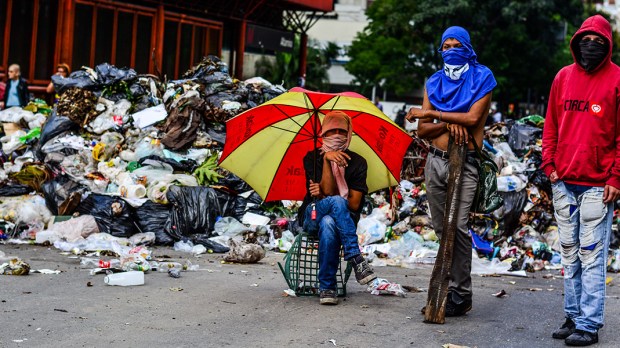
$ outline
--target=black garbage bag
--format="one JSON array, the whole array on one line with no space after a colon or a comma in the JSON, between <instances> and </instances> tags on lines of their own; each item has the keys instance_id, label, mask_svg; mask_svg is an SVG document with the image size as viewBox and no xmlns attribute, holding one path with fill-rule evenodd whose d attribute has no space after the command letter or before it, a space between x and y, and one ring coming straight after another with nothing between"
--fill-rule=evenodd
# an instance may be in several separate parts
<instances>
[{"instance_id":1,"label":"black garbage bag","mask_svg":"<svg viewBox=\"0 0 620 348\"><path fill-rule=\"evenodd\" d=\"M136 82L135 82L129 86L129 90L133 99L135 100L141 97L142 96L147 94L146 90L145 89L140 83Z\"/></svg>"},{"instance_id":2,"label":"black garbage bag","mask_svg":"<svg viewBox=\"0 0 620 348\"><path fill-rule=\"evenodd\" d=\"M616 229L612 229L610 239L610 243L609 247L612 249L616 249L620 248L620 230L618 230L619 227L620 229L620 223L616 223Z\"/></svg>"},{"instance_id":3,"label":"black garbage bag","mask_svg":"<svg viewBox=\"0 0 620 348\"><path fill-rule=\"evenodd\" d=\"M209 238L213 232L215 221L218 216L230 216L233 205L234 205L232 197L226 193L212 188L199 186L191 187L170 186L166 195L169 202L173 207L165 228L167 233L172 236L175 240L181 240L196 234L205 235Z\"/></svg>"},{"instance_id":4,"label":"black garbage bag","mask_svg":"<svg viewBox=\"0 0 620 348\"><path fill-rule=\"evenodd\" d=\"M5 185L0 185L0 197L9 197L25 195L30 193L31 192L35 191L34 189L26 185L19 184L15 184L7 185L9 184Z\"/></svg>"},{"instance_id":5,"label":"black garbage bag","mask_svg":"<svg viewBox=\"0 0 620 348\"><path fill-rule=\"evenodd\" d=\"M134 99L133 109L133 113L136 113L143 110L153 106L150 99L148 95L141 95L143 96L139 96Z\"/></svg>"},{"instance_id":6,"label":"black garbage bag","mask_svg":"<svg viewBox=\"0 0 620 348\"><path fill-rule=\"evenodd\" d=\"M247 183L233 173L229 173L228 175L223 178L220 178L218 182L219 185L225 186L234 191L240 193L246 192L252 189Z\"/></svg>"},{"instance_id":7,"label":"black garbage bag","mask_svg":"<svg viewBox=\"0 0 620 348\"><path fill-rule=\"evenodd\" d=\"M229 71L227 65L220 60L218 56L211 55L202 58L201 62L191 68L185 73L182 76L182 78L187 79L193 79L202 80L215 73L218 72L228 75Z\"/></svg>"},{"instance_id":8,"label":"black garbage bag","mask_svg":"<svg viewBox=\"0 0 620 348\"><path fill-rule=\"evenodd\" d=\"M50 115L47 120L42 127L41 132L38 143L35 150L35 153L39 160L43 159L41 149L48 141L57 136L65 132L70 131L75 131L79 129L79 125L75 123L67 117L63 116L58 116L54 109Z\"/></svg>"},{"instance_id":9,"label":"black garbage bag","mask_svg":"<svg viewBox=\"0 0 620 348\"><path fill-rule=\"evenodd\" d=\"M107 63L103 63L96 66L95 70L98 76L98 81L100 85L105 86L110 86L122 81L129 83L137 78L137 74L135 70L128 68L118 68L114 66Z\"/></svg>"},{"instance_id":10,"label":"black garbage bag","mask_svg":"<svg viewBox=\"0 0 620 348\"><path fill-rule=\"evenodd\" d=\"M53 215L59 215L59 207L70 198L72 194L77 193L83 194L90 190L86 187L74 181L67 175L62 174L57 176L53 179L44 183L41 187L47 207ZM67 213L73 213L71 211Z\"/></svg>"},{"instance_id":11,"label":"black garbage bag","mask_svg":"<svg viewBox=\"0 0 620 348\"><path fill-rule=\"evenodd\" d=\"M226 128L224 123L211 122L207 122L207 133L211 139L221 144L225 144L226 136Z\"/></svg>"},{"instance_id":12,"label":"black garbage bag","mask_svg":"<svg viewBox=\"0 0 620 348\"><path fill-rule=\"evenodd\" d=\"M118 197L96 194L90 194L85 200L84 198L76 210L82 215L92 215L95 219L99 228L100 232L110 234L117 237L129 237L138 232L135 224L136 216L133 207L122 199Z\"/></svg>"},{"instance_id":13,"label":"black garbage bag","mask_svg":"<svg viewBox=\"0 0 620 348\"><path fill-rule=\"evenodd\" d=\"M137 208L135 212L137 219L136 221L141 232L145 233L152 232L156 235L156 245L171 245L174 243L174 239L165 231L164 227L170 216L171 206L155 203L149 200L141 206Z\"/></svg>"},{"instance_id":14,"label":"black garbage bag","mask_svg":"<svg viewBox=\"0 0 620 348\"><path fill-rule=\"evenodd\" d=\"M552 190L551 183L549 179L546 175L543 170L538 169L528 175L528 181L534 184L537 188L542 190L547 193L548 197L552 195Z\"/></svg>"},{"instance_id":15,"label":"black garbage bag","mask_svg":"<svg viewBox=\"0 0 620 348\"><path fill-rule=\"evenodd\" d=\"M70 88L75 87L92 91L100 89L99 83L95 80L93 76L84 70L77 70L70 74L68 77L64 78L62 76L54 75L51 78L54 87L57 94L61 95Z\"/></svg>"},{"instance_id":16,"label":"black garbage bag","mask_svg":"<svg viewBox=\"0 0 620 348\"><path fill-rule=\"evenodd\" d=\"M158 162L165 163L171 166L175 172L183 172L192 173L198 165L195 161L190 159L179 162L173 159L169 158L163 158L159 156L155 155L148 155L150 156L143 157L139 159L138 163L142 166L144 162L148 160L150 161L154 161Z\"/></svg>"},{"instance_id":17,"label":"black garbage bag","mask_svg":"<svg viewBox=\"0 0 620 348\"><path fill-rule=\"evenodd\" d=\"M208 239L208 238L210 238L203 234L197 234L192 236L191 240L196 246L196 244L200 244L204 246L209 250L210 250L215 253L225 253L229 251L230 249L229 247Z\"/></svg>"},{"instance_id":18,"label":"black garbage bag","mask_svg":"<svg viewBox=\"0 0 620 348\"><path fill-rule=\"evenodd\" d=\"M236 219L240 221L242 220L244 215L249 212L254 213L260 215L266 215L264 211L260 207L261 202L262 204L262 199L256 192L252 192L248 198L238 195L235 198L234 212L232 216Z\"/></svg>"},{"instance_id":19,"label":"black garbage bag","mask_svg":"<svg viewBox=\"0 0 620 348\"><path fill-rule=\"evenodd\" d=\"M515 123L510 129L509 134L508 143L512 150L518 152L526 149L530 145L535 144L537 139L540 139L542 134L542 129L524 124Z\"/></svg>"},{"instance_id":20,"label":"black garbage bag","mask_svg":"<svg viewBox=\"0 0 620 348\"><path fill-rule=\"evenodd\" d=\"M514 191L510 192L499 192L502 197L504 201L504 207L505 211L504 220L504 233L507 237L513 234L519 226L519 220L525 206L528 200L527 197L527 190L522 190L518 192Z\"/></svg>"}]
</instances>

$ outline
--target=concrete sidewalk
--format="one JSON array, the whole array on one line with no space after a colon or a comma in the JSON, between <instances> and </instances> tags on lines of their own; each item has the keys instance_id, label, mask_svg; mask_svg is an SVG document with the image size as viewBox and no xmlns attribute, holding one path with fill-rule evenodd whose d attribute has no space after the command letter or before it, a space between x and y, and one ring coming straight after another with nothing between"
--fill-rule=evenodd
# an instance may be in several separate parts
<instances>
[{"instance_id":1,"label":"concrete sidewalk","mask_svg":"<svg viewBox=\"0 0 620 348\"><path fill-rule=\"evenodd\" d=\"M133 287L115 287L104 285L104 275L90 276L88 270L79 269L79 259L60 254L55 248L26 245L0 245L0 250L29 262L33 270L44 268L62 270L59 275L0 276L0 308L3 317L0 333L0 347L220 347L439 347L448 343L473 347L564 347L563 342L551 339L551 332L563 322L562 301L562 281L558 271L533 273L529 278L474 276L474 308L466 317L448 318L445 325L424 324L419 309L425 304L427 293L408 293L406 298L372 295L352 280L348 286L348 296L337 306L319 306L317 297L283 297L283 291L287 287L276 263L285 255L271 252L258 264L221 264L221 255L204 255L198 258L163 247L152 247L154 258L189 259L200 266L200 271L183 273L180 279L171 278L165 273L146 273L146 285ZM616 347L620 337L618 310L620 306L620 290L613 284L620 279L616 274L608 274L615 279L608 287L606 327L601 330L599 347ZM383 267L375 269L379 276L406 285L427 288L432 266L422 266L418 269ZM491 295L503 289L509 294L504 298L497 298ZM542 278L547 273L554 274L555 278Z\"/></svg>"}]
</instances>

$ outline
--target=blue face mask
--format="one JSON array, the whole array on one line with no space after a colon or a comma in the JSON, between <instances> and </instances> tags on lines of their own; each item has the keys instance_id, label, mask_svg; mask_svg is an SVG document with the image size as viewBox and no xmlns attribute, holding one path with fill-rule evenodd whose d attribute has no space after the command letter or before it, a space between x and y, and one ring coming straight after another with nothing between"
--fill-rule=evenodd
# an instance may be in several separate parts
<instances>
[{"instance_id":1,"label":"blue face mask","mask_svg":"<svg viewBox=\"0 0 620 348\"><path fill-rule=\"evenodd\" d=\"M444 63L452 65L459 66L464 65L468 63L470 58L470 54L466 47L460 47L458 48L454 48L446 50L441 52Z\"/></svg>"}]
</instances>

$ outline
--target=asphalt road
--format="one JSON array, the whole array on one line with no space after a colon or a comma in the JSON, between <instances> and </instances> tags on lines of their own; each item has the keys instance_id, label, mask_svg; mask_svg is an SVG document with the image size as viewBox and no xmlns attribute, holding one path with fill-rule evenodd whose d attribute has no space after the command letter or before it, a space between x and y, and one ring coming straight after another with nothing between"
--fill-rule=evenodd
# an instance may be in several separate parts
<instances>
[{"instance_id":1,"label":"asphalt road","mask_svg":"<svg viewBox=\"0 0 620 348\"><path fill-rule=\"evenodd\" d=\"M153 255L157 258L188 259L200 265L201 271L183 273L180 279L171 278L165 273L147 273L145 286L117 287L104 284L103 275L91 276L87 270L80 269L78 259L60 253L54 248L26 245L0 245L0 251L23 258L34 269L44 268L62 270L58 275L32 274L25 276L0 276L0 309L2 313L0 328L0 347L260 347L440 347L447 343L473 347L564 347L563 342L551 339L551 332L563 322L562 301L562 281L558 271L533 273L529 278L474 276L474 307L467 316L447 319L444 325L424 324L419 309L425 304L427 293L408 293L406 298L370 295L365 288L351 280L348 285L348 294L338 306L320 306L316 297L284 297L283 291L287 286L276 264L284 255L271 252L258 264L221 264L221 255L204 255L198 258L163 247L153 247ZM598 347L616 347L620 345L620 319L617 315L620 303L620 275L609 274L613 279L609 286L606 310L606 326L600 331ZM380 267L376 269L377 275L402 284L423 288L428 286L431 265L414 269ZM500 299L491 295L505 289L508 296Z\"/></svg>"}]
</instances>

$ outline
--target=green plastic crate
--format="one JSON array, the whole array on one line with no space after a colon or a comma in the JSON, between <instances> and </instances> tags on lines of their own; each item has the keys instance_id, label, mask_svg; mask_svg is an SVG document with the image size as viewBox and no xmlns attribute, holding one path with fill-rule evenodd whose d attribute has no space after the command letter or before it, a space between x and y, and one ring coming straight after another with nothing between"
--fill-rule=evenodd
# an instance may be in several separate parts
<instances>
[{"instance_id":1,"label":"green plastic crate","mask_svg":"<svg viewBox=\"0 0 620 348\"><path fill-rule=\"evenodd\" d=\"M295 291L297 296L312 296L319 295L318 271L319 267L318 258L318 245L319 241L316 236L305 233L300 233L295 239L291 247L284 257L283 261L284 265L278 262L280 268L290 289ZM351 264L342 260L342 248L341 251L341 261L336 275L337 279L337 296L346 296L346 284L350 276L352 269ZM343 263L347 263L343 274Z\"/></svg>"}]
</instances>

